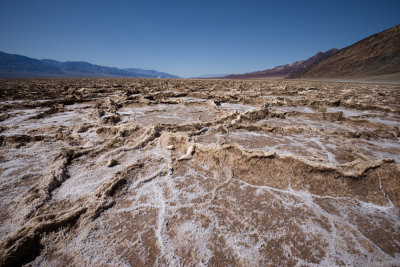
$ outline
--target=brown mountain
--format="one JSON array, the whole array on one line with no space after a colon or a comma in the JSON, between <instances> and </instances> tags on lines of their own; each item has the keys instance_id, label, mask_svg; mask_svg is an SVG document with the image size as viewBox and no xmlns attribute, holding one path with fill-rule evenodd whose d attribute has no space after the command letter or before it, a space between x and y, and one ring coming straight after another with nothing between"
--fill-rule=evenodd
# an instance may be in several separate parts
<instances>
[{"instance_id":1,"label":"brown mountain","mask_svg":"<svg viewBox=\"0 0 400 267\"><path fill-rule=\"evenodd\" d=\"M400 24L389 29L373 35L362 40L352 45L342 49L334 55L312 65L289 76L288 78L324 78L347 77L363 77L379 75L383 74L400 73Z\"/></svg>"},{"instance_id":2,"label":"brown mountain","mask_svg":"<svg viewBox=\"0 0 400 267\"><path fill-rule=\"evenodd\" d=\"M285 77L291 74L302 70L310 66L335 54L340 50L334 48L324 52L320 52L309 58L305 60L295 62L291 64L281 65L283 66L278 66L272 69L268 69L260 71L253 72L242 74L233 74L225 76L222 78L233 79L243 79L262 78L281 77Z\"/></svg>"}]
</instances>

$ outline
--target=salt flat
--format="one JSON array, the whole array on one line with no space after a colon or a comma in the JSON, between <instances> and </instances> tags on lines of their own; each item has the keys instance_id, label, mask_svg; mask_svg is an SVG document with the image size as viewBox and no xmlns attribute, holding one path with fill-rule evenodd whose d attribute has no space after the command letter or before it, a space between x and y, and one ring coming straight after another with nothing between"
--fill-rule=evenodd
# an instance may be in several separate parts
<instances>
[{"instance_id":1,"label":"salt flat","mask_svg":"<svg viewBox=\"0 0 400 267\"><path fill-rule=\"evenodd\" d=\"M400 86L395 84L366 84L314 81L274 80L251 81L227 80L96 79L32 79L28 80L0 80L0 265L66 265L125 266L134 265L211 266L320 265L389 266L400 265Z\"/></svg>"}]
</instances>

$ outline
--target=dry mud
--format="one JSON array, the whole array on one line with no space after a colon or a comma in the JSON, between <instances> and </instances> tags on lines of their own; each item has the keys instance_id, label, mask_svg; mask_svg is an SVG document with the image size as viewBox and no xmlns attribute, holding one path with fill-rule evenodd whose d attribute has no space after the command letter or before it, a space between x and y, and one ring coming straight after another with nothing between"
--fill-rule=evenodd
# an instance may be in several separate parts
<instances>
[{"instance_id":1,"label":"dry mud","mask_svg":"<svg viewBox=\"0 0 400 267\"><path fill-rule=\"evenodd\" d=\"M209 266L322 265L389 266L400 265L400 223L399 216L400 194L400 86L388 85L295 81L248 81L104 79L0 80L0 266L11 266L27 264L49 266L63 265L124 266L134 265Z\"/></svg>"}]
</instances>

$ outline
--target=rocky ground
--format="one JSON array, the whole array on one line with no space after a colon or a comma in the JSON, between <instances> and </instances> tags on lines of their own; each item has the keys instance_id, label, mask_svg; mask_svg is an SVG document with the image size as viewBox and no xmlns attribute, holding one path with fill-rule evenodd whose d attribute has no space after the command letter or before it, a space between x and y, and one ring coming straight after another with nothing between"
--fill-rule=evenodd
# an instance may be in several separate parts
<instances>
[{"instance_id":1,"label":"rocky ground","mask_svg":"<svg viewBox=\"0 0 400 267\"><path fill-rule=\"evenodd\" d=\"M26 264L52 266L66 265L121 266L131 265L212 266L318 265L392 266L400 265L400 85L389 85L295 81L272 81L109 79L71 79L33 80L0 80L0 266L9 266Z\"/></svg>"}]
</instances>

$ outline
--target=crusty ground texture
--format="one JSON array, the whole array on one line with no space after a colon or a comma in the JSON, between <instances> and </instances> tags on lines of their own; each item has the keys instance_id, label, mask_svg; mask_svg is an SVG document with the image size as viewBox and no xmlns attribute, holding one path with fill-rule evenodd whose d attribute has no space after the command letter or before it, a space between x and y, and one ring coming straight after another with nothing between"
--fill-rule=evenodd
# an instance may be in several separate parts
<instances>
[{"instance_id":1,"label":"crusty ground texture","mask_svg":"<svg viewBox=\"0 0 400 267\"><path fill-rule=\"evenodd\" d=\"M28 265L33 266L144 266L262 266L271 265L292 266L315 265L400 266L400 85L276 80L251 81L215 80L107 79L32 79L28 80L0 80L0 266Z\"/></svg>"}]
</instances>

